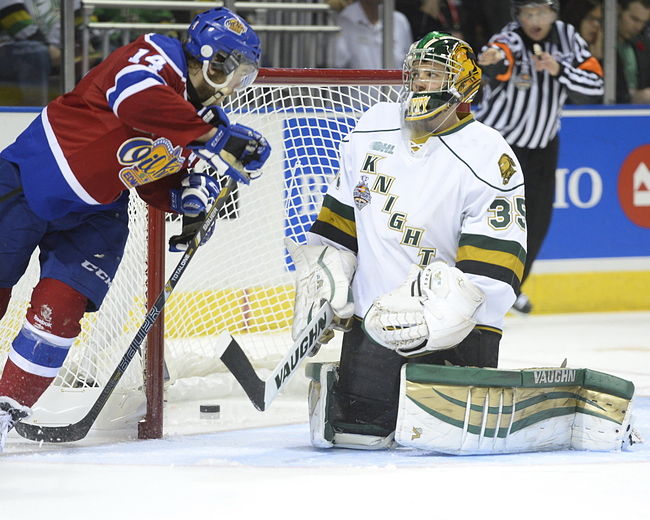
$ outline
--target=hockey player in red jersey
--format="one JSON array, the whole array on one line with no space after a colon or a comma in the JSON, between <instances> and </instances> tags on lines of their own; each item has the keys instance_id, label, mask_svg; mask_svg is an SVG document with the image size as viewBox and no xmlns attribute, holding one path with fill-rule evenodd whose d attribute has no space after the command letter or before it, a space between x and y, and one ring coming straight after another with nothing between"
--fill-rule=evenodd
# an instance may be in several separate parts
<instances>
[{"instance_id":1,"label":"hockey player in red jersey","mask_svg":"<svg viewBox=\"0 0 650 520\"><path fill-rule=\"evenodd\" d=\"M191 22L185 43L157 33L146 34L112 53L107 59L89 72L72 91L52 101L22 134L0 154L0 319L6 311L13 286L22 278L35 247L40 247L40 279L33 291L25 322L14 340L0 379L0 451L14 423L31 415L30 409L54 379L79 331L83 313L99 310L121 260L128 233L127 207L130 187L147 203L165 211L194 216L202 214L219 192L219 183L210 176L191 169L198 156L206 161L219 173L247 183L258 175L271 151L264 136L245 126L231 123L219 105L232 91L251 85L257 74L261 54L259 38L248 24L226 8L216 8L200 14Z\"/></svg>"}]
</instances>

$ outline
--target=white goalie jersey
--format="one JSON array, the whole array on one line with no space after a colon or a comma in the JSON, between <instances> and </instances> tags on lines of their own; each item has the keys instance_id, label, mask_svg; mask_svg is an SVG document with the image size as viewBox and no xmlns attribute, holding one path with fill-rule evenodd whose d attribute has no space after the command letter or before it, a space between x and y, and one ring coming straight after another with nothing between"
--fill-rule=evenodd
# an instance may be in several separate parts
<instances>
[{"instance_id":1,"label":"white goalie jersey","mask_svg":"<svg viewBox=\"0 0 650 520\"><path fill-rule=\"evenodd\" d=\"M352 285L356 316L363 317L376 298L393 290L404 283L412 263L425 267L436 258L465 272L487 298L474 315L479 325L501 330L504 316L513 303L524 269L526 238L524 186L520 165L510 147L498 133L467 114L454 127L430 137L415 151L404 130L400 103L379 103L367 111L347 138L342 142L340 172L330 185L318 217L309 232L309 243L327 243L356 253L358 265Z\"/></svg>"}]
</instances>

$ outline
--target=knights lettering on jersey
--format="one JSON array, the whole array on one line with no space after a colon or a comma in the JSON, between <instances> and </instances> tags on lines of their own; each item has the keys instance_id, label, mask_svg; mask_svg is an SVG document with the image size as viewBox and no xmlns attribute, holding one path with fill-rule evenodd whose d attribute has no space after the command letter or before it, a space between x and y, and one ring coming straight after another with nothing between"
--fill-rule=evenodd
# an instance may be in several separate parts
<instances>
[{"instance_id":1,"label":"knights lettering on jersey","mask_svg":"<svg viewBox=\"0 0 650 520\"><path fill-rule=\"evenodd\" d=\"M499 329L506 311L510 306L522 274L526 240L525 230L521 227L525 214L523 178L518 162L511 149L500 135L468 116L459 122L458 126L440 135L430 137L417 152L411 152L402 127L402 106L397 103L380 103L366 112L341 148L343 169L324 197L323 207L310 232L356 253L358 266L352 285L356 316L364 316L374 299L395 289L403 283L412 264L427 266L437 258L464 271L486 293L488 304L481 308L478 318L482 324Z\"/></svg>"},{"instance_id":2,"label":"knights lettering on jersey","mask_svg":"<svg viewBox=\"0 0 650 520\"><path fill-rule=\"evenodd\" d=\"M385 158L385 157L368 153L367 153L362 167L360 172L364 173L377 174L377 165L378 161Z\"/></svg>"},{"instance_id":3,"label":"knights lettering on jersey","mask_svg":"<svg viewBox=\"0 0 650 520\"><path fill-rule=\"evenodd\" d=\"M383 195L388 195L391 187L394 181L395 181L395 177L390 176L383 174L378 174L371 191L379 193Z\"/></svg>"}]
</instances>

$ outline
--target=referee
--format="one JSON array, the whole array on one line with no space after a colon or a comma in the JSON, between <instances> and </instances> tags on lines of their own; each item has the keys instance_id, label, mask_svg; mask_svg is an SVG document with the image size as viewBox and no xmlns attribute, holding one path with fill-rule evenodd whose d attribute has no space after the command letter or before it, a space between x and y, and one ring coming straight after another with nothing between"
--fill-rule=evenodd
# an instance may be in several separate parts
<instances>
[{"instance_id":1,"label":"referee","mask_svg":"<svg viewBox=\"0 0 650 520\"><path fill-rule=\"evenodd\" d=\"M555 190L555 171L558 163L560 114L567 97L575 104L600 103L603 95L603 77L601 65L590 53L587 44L573 26L557 19L559 7L558 0L512 0L511 5L515 20L504 27L501 32L491 37L477 59L487 81L483 86L483 96L475 118L499 131L511 146L523 169L526 194L526 216L528 231L527 255L522 283L526 279L550 226ZM533 307L525 294L520 293L512 309L522 313L529 313Z\"/></svg>"}]
</instances>

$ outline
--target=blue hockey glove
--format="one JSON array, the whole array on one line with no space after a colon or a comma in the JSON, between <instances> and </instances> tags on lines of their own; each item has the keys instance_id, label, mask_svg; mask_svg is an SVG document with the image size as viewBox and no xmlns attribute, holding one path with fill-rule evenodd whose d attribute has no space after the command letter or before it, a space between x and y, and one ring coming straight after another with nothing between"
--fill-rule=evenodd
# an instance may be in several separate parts
<instances>
[{"instance_id":1,"label":"blue hockey glove","mask_svg":"<svg viewBox=\"0 0 650 520\"><path fill-rule=\"evenodd\" d=\"M207 213L202 213L196 216L183 215L182 222L182 229L180 234L170 237L169 242L169 252L182 252L186 251L191 241L204 222ZM216 223L216 218L201 240L200 245L204 245L211 237L214 231Z\"/></svg>"},{"instance_id":2,"label":"blue hockey glove","mask_svg":"<svg viewBox=\"0 0 650 520\"><path fill-rule=\"evenodd\" d=\"M171 198L170 207L175 211L182 214L192 216L196 216L208 209L220 192L220 187L218 182L208 175L197 173L192 173L182 179L181 188L171 190L170 194Z\"/></svg>"},{"instance_id":3,"label":"blue hockey glove","mask_svg":"<svg viewBox=\"0 0 650 520\"><path fill-rule=\"evenodd\" d=\"M230 127L230 122L224 110L220 106L214 105L202 108L198 111L198 115L203 119L203 121L217 128L221 126Z\"/></svg>"},{"instance_id":4,"label":"blue hockey glove","mask_svg":"<svg viewBox=\"0 0 650 520\"><path fill-rule=\"evenodd\" d=\"M190 146L194 153L209 164L220 175L227 175L244 184L249 184L251 179L255 179L261 175L259 171L270 155L271 148L267 141L261 134L246 126L237 124L233 124L228 127L219 126L215 135L201 146Z\"/></svg>"},{"instance_id":5,"label":"blue hockey glove","mask_svg":"<svg viewBox=\"0 0 650 520\"><path fill-rule=\"evenodd\" d=\"M232 154L244 167L247 171L252 172L261 169L271 153L271 148L266 139L258 132L249 127L238 124L232 124L229 129L231 134L224 146L224 150Z\"/></svg>"}]
</instances>

